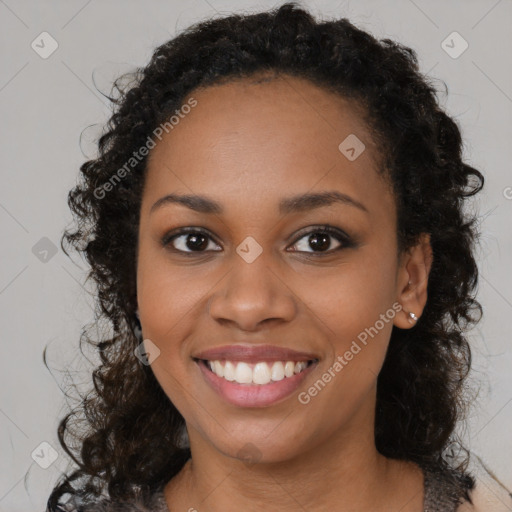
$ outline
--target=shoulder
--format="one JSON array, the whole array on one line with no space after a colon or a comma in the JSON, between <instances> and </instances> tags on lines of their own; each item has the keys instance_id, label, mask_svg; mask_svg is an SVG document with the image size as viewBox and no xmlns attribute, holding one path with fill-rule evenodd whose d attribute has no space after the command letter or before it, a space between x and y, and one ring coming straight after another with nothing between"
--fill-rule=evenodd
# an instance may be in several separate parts
<instances>
[{"instance_id":1,"label":"shoulder","mask_svg":"<svg viewBox=\"0 0 512 512\"><path fill-rule=\"evenodd\" d=\"M70 499L65 506L57 508L56 512L169 512L166 503L164 495L161 489L157 490L149 494L139 496L135 499L128 501L113 501L107 498L100 499L86 502L79 499Z\"/></svg>"},{"instance_id":2,"label":"shoulder","mask_svg":"<svg viewBox=\"0 0 512 512\"><path fill-rule=\"evenodd\" d=\"M466 501L457 508L457 512L510 512L512 509L512 492L490 471L479 457L472 452L468 471L474 478L475 482L475 486L469 493L472 503Z\"/></svg>"}]
</instances>

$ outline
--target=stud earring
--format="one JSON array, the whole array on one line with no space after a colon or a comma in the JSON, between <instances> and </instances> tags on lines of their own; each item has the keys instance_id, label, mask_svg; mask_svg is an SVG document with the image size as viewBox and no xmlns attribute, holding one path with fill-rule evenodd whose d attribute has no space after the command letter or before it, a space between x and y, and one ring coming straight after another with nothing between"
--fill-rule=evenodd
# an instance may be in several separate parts
<instances>
[{"instance_id":1,"label":"stud earring","mask_svg":"<svg viewBox=\"0 0 512 512\"><path fill-rule=\"evenodd\" d=\"M418 317L412 312L408 312L408 322L412 324L418 320Z\"/></svg>"},{"instance_id":2,"label":"stud earring","mask_svg":"<svg viewBox=\"0 0 512 512\"><path fill-rule=\"evenodd\" d=\"M408 318L407 319L409 323L414 324L419 319L417 315L416 316L413 312L409 312L404 309L403 310L407 315Z\"/></svg>"}]
</instances>

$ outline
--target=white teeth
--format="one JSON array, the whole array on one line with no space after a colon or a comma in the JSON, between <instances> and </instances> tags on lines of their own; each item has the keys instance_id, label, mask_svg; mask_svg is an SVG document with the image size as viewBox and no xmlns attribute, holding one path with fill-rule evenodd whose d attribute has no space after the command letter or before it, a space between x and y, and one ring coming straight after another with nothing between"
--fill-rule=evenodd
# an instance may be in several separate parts
<instances>
[{"instance_id":1,"label":"white teeth","mask_svg":"<svg viewBox=\"0 0 512 512\"><path fill-rule=\"evenodd\" d=\"M306 362L298 362L295 364L294 373L296 374L300 373L302 371L306 368L307 364Z\"/></svg>"},{"instance_id":2,"label":"white teeth","mask_svg":"<svg viewBox=\"0 0 512 512\"><path fill-rule=\"evenodd\" d=\"M284 366L282 362L276 362L272 365L271 374L271 379L274 381L278 381L282 380L285 376L285 373Z\"/></svg>"},{"instance_id":3,"label":"white teeth","mask_svg":"<svg viewBox=\"0 0 512 512\"><path fill-rule=\"evenodd\" d=\"M214 361L214 368L211 370L219 376L222 377L224 376L224 368L220 362L218 361Z\"/></svg>"},{"instance_id":4,"label":"white teeth","mask_svg":"<svg viewBox=\"0 0 512 512\"><path fill-rule=\"evenodd\" d=\"M218 360L214 361L207 361L208 367L218 376L230 381L234 381L241 384L253 384L264 385L273 381L276 382L292 376L301 372L308 367L308 363L304 361L299 362L287 361L286 362L278 361L269 364L265 362L260 362L251 365L245 362L236 362L226 361L222 362Z\"/></svg>"},{"instance_id":5,"label":"white teeth","mask_svg":"<svg viewBox=\"0 0 512 512\"><path fill-rule=\"evenodd\" d=\"M284 369L285 377L289 377L293 376L295 367L295 363L291 362L293 361L289 361L285 363Z\"/></svg>"},{"instance_id":6,"label":"white teeth","mask_svg":"<svg viewBox=\"0 0 512 512\"><path fill-rule=\"evenodd\" d=\"M235 381L242 384L248 384L252 383L252 371L250 367L247 363L243 362L239 362L236 367L235 374Z\"/></svg>"},{"instance_id":7,"label":"white teeth","mask_svg":"<svg viewBox=\"0 0 512 512\"><path fill-rule=\"evenodd\" d=\"M232 362L226 361L225 365L224 366L224 378L229 381L234 381L235 379L235 368Z\"/></svg>"},{"instance_id":8,"label":"white teeth","mask_svg":"<svg viewBox=\"0 0 512 512\"><path fill-rule=\"evenodd\" d=\"M271 380L271 371L267 363L261 362L262 363L257 363L252 371L252 381L256 384L262 384L260 385L268 384Z\"/></svg>"}]
</instances>

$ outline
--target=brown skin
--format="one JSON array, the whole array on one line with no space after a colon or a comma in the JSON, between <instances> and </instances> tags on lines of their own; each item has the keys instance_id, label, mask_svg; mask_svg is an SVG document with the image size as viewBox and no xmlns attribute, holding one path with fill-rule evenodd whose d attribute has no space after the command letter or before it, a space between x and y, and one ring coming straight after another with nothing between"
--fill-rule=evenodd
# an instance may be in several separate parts
<instances>
[{"instance_id":1,"label":"brown skin","mask_svg":"<svg viewBox=\"0 0 512 512\"><path fill-rule=\"evenodd\" d=\"M193 92L198 105L151 150L141 208L137 275L138 301L143 334L159 347L161 353L151 366L162 388L186 420L192 456L179 475L170 481L164 491L170 510L224 511L228 510L309 511L342 510L419 512L423 510L423 476L417 464L389 460L378 453L373 439L377 376L383 363L393 324L402 329L412 328L404 311L398 312L307 406L299 402L296 394L309 388L343 355L361 332L371 326L397 302L420 317L427 300L427 280L432 258L428 235L413 249L397 258L396 207L391 188L375 171L379 156L355 105L306 81L288 76L260 84L238 81ZM229 405L209 387L191 356L202 350L231 343L270 344L318 354L319 364L293 395L274 405L261 408L242 408ZM280 199L294 195L335 189L366 205L367 212L344 203L281 216L276 209ZM309 230L324 223L337 227L356 239L358 244L323 256L317 245L308 243ZM200 214L178 204L168 204L150 213L150 207L166 193L207 195L223 205L223 214ZM202 251L189 258L171 250L171 246L190 253L195 245L182 236L165 248L160 241L167 232L187 226L206 228L211 234ZM340 152L337 145L353 132L366 144L366 150L352 163ZM250 265L235 250L250 235L264 250ZM246 464L238 453L249 442L258 449L258 464ZM328 251L344 243L331 236Z\"/></svg>"}]
</instances>

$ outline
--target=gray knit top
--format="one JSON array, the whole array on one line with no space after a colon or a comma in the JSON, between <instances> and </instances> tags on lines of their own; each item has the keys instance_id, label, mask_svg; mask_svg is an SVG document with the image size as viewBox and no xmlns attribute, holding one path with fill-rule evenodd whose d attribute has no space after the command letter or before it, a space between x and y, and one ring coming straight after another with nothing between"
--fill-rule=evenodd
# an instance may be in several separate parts
<instances>
[{"instance_id":1,"label":"gray knit top","mask_svg":"<svg viewBox=\"0 0 512 512\"><path fill-rule=\"evenodd\" d=\"M474 486L474 481L470 475L457 472L453 470L432 470L422 466L424 477L424 512L456 512L458 505L468 500L468 490ZM170 512L164 497L163 486L156 491L145 497L141 496L135 502L125 503L114 503L109 500L105 500L91 504L72 505L68 502L65 508L57 509L64 512Z\"/></svg>"}]
</instances>

